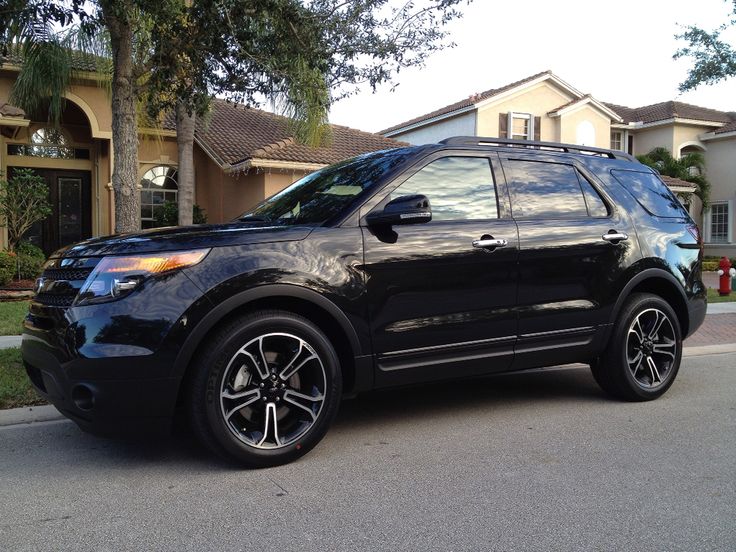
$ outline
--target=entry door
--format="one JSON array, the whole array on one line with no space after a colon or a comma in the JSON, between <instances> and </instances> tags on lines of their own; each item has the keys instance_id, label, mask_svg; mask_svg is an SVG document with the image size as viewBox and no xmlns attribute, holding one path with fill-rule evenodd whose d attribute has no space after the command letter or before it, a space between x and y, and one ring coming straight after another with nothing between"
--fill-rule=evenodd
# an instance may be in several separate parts
<instances>
[{"instance_id":1,"label":"entry door","mask_svg":"<svg viewBox=\"0 0 736 552\"><path fill-rule=\"evenodd\" d=\"M45 220L35 224L26 234L25 239L42 248L47 255L62 247L82 240L91 237L91 180L89 171L73 171L33 169L36 173L44 177L49 189L49 199L53 213Z\"/></svg>"},{"instance_id":2,"label":"entry door","mask_svg":"<svg viewBox=\"0 0 736 552\"><path fill-rule=\"evenodd\" d=\"M491 157L441 152L397 180L401 183L374 208L379 209L392 199L403 195L422 194L429 198L434 220L424 224L400 225L384 230L363 226L364 258L373 346L377 356L376 384L381 385L411 382L504 370L511 364L516 334L516 315L513 309L516 300L518 240L516 224L508 216L506 189L495 186ZM493 239L504 240L504 246L483 245Z\"/></svg>"}]
</instances>

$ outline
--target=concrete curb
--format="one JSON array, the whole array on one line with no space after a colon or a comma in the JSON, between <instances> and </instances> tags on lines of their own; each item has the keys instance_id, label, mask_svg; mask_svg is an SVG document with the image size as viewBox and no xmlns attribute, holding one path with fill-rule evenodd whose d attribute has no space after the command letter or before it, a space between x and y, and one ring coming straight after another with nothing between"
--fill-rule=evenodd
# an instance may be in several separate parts
<instances>
[{"instance_id":1,"label":"concrete curb","mask_svg":"<svg viewBox=\"0 0 736 552\"><path fill-rule=\"evenodd\" d=\"M61 420L66 418L52 405L42 405L44 406L25 407L12 409L0 410L0 428L19 425ZM736 353L736 343L724 344L701 346L684 347L683 352L683 358L720 354ZM547 367L539 370L548 371L556 367ZM585 365L574 365L576 369Z\"/></svg>"},{"instance_id":2,"label":"concrete curb","mask_svg":"<svg viewBox=\"0 0 736 552\"><path fill-rule=\"evenodd\" d=\"M736 300L731 302L713 303L708 304L706 315L717 314L725 314L736 313Z\"/></svg>"},{"instance_id":3,"label":"concrete curb","mask_svg":"<svg viewBox=\"0 0 736 552\"><path fill-rule=\"evenodd\" d=\"M43 406L24 407L4 410L0 410L0 428L3 427L51 421L63 419L65 418L53 405L41 405Z\"/></svg>"},{"instance_id":4,"label":"concrete curb","mask_svg":"<svg viewBox=\"0 0 736 552\"><path fill-rule=\"evenodd\" d=\"M21 346L22 337L20 335L16 336L0 336L0 349L16 348Z\"/></svg>"}]
</instances>

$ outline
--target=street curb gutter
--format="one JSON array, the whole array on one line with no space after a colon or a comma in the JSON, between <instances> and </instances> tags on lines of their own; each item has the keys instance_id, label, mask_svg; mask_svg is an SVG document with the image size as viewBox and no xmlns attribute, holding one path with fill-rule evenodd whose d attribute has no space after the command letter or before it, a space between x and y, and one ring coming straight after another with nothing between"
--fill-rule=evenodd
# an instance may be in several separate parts
<instances>
[{"instance_id":1,"label":"street curb gutter","mask_svg":"<svg viewBox=\"0 0 736 552\"><path fill-rule=\"evenodd\" d=\"M0 410L0 428L10 426L60 420L65 418L56 408L50 405L27 407L3 410ZM683 352L684 358L717 354L721 354L736 353L736 343L724 344L701 346L684 347ZM547 372L553 367L543 369ZM584 365L576 365L576 367L581 367Z\"/></svg>"}]
</instances>

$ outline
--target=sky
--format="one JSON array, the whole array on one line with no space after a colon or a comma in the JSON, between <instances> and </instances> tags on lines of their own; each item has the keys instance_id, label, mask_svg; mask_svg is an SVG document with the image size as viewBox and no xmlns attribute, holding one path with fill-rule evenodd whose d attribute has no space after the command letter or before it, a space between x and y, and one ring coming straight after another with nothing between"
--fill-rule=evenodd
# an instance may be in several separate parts
<instances>
[{"instance_id":1,"label":"sky","mask_svg":"<svg viewBox=\"0 0 736 552\"><path fill-rule=\"evenodd\" d=\"M465 17L449 25L450 38L457 46L432 55L423 68L404 69L396 79L398 86L393 92L385 84L373 95L369 87L333 105L330 115L332 123L375 132L462 99L474 93L498 87L548 69L579 91L592 94L597 100L636 107L673 99L726 111L736 111L736 78L713 86L702 86L694 92L679 94L677 87L685 78L690 63L687 59L674 61L671 56L683 43L674 39L684 25L695 24L709 30L728 20L732 0L619 0L615 3L596 0L476 0L461 7ZM727 37L736 45L736 29L731 28Z\"/></svg>"}]
</instances>

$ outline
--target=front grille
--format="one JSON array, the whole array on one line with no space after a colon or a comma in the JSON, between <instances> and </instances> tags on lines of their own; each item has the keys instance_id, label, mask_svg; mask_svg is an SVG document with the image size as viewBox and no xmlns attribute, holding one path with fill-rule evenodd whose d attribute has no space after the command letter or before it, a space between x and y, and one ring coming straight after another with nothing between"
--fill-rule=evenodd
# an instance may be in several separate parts
<instances>
[{"instance_id":1,"label":"front grille","mask_svg":"<svg viewBox=\"0 0 736 552\"><path fill-rule=\"evenodd\" d=\"M56 281L61 280L70 281L85 280L93 270L91 268L71 269L65 269L48 269L44 271L42 277L47 279Z\"/></svg>"},{"instance_id":2,"label":"front grille","mask_svg":"<svg viewBox=\"0 0 736 552\"><path fill-rule=\"evenodd\" d=\"M41 286L35 298L35 302L56 307L68 307L72 305L79 291L99 260L94 258L76 259L62 259L50 260L41 276Z\"/></svg>"},{"instance_id":3,"label":"front grille","mask_svg":"<svg viewBox=\"0 0 736 552\"><path fill-rule=\"evenodd\" d=\"M72 294L63 294L41 293L35 296L35 300L40 303L51 306L64 307L68 307L72 305L77 294L77 290Z\"/></svg>"}]
</instances>

